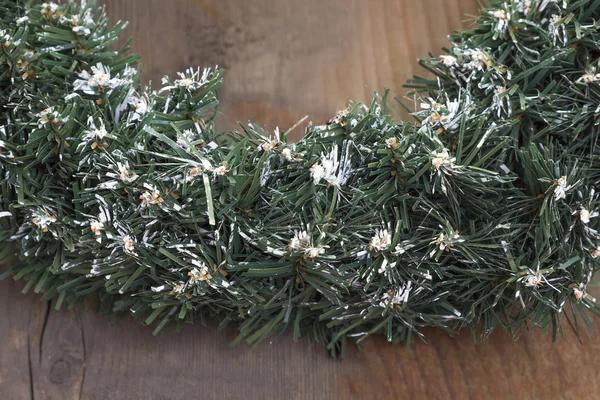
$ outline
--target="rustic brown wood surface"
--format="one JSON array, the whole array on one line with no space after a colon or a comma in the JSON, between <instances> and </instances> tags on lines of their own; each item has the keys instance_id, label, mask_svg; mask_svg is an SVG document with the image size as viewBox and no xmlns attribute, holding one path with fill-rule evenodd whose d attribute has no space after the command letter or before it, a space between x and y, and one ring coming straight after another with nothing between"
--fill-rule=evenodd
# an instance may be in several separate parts
<instances>
[{"instance_id":1,"label":"rustic brown wood surface","mask_svg":"<svg viewBox=\"0 0 600 400\"><path fill-rule=\"evenodd\" d=\"M215 333L215 326L189 326L180 333L168 332L153 338L151 330L128 318L109 322L89 308L56 311L33 294L21 295L22 282L0 281L0 400L25 399L373 399L563 399L600 399L600 381L595 362L600 353L600 336L584 337L585 345L578 344L573 335L554 344L537 332L526 334L516 343L500 332L484 345L472 345L467 331L456 340L437 330L427 332L429 344L416 343L409 351L379 339L369 340L365 352L350 349L344 361L330 359L324 350L305 341L296 344L288 336L252 349L244 345L228 347L236 332ZM464 13L477 11L477 0L204 0L104 0L112 17L132 21L127 33L136 37L132 48L143 55L145 79L158 82L162 74L172 74L189 66L219 64L227 69L219 122L222 129L234 127L237 120L259 122L272 129L277 125L287 128L307 113L313 121L323 122L350 99L367 100L370 93L388 86L393 94L403 95L402 83L417 71L415 59L444 46L447 33L464 25Z\"/></svg>"}]
</instances>

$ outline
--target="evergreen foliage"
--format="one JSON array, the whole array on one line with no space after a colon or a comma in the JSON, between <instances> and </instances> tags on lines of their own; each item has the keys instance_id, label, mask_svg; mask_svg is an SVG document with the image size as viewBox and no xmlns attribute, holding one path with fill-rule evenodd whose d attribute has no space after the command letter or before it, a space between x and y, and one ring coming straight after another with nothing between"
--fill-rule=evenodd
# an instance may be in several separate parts
<instances>
[{"instance_id":1,"label":"evergreen foliage","mask_svg":"<svg viewBox=\"0 0 600 400\"><path fill-rule=\"evenodd\" d=\"M579 336L583 327L591 327L587 314L600 311L587 289L600 261L599 207L600 153L598 145L600 102L600 2L595 0L492 0L482 11L471 30L451 35L447 54L420 61L428 75L411 80L414 121L395 120L387 93L366 104L352 103L323 126L309 124L302 139L294 144L286 139L291 130L270 132L252 122L233 132L219 132L214 125L222 73L219 69L189 70L174 79L164 78L161 89L141 88L136 56L112 48L125 23L111 27L101 8L81 2L61 4L0 0L0 258L7 261L15 253L19 261L3 275L26 280L25 289L56 299L56 306L80 303L89 294L98 293L106 312L131 313L157 332L169 326L217 317L221 327L239 323L239 339L254 344L292 329L295 338L306 335L327 345L333 355L343 350L347 339L360 341L373 334L384 334L389 341L409 343L430 325L454 332L469 327L475 340L485 340L498 325L514 336L538 326L555 338L569 325Z\"/></svg>"}]
</instances>

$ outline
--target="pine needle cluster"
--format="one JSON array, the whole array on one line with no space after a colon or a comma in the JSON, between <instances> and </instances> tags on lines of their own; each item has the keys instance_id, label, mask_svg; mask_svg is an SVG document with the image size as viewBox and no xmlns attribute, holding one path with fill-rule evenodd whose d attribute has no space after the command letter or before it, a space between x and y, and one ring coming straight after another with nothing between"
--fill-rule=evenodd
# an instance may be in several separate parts
<instances>
[{"instance_id":1,"label":"pine needle cluster","mask_svg":"<svg viewBox=\"0 0 600 400\"><path fill-rule=\"evenodd\" d=\"M384 334L390 342L411 343L427 327L438 327L453 333L468 327L476 341L484 340L499 326L516 336L537 326L557 337L568 326L578 334L591 326L588 315L600 312L588 290L600 260L599 208L600 152L598 145L600 102L600 0L490 0L469 30L452 35L446 54L420 61L428 75L408 82L414 92L402 100L375 95L369 104L352 103L324 125L309 124L301 140L293 144L286 139L293 129L269 131L251 122L232 132L219 132L214 123L223 71L217 69L189 70L172 79L165 77L159 89L141 87L136 55L127 55L128 46L113 50L124 23L110 26L102 8L79 2L61 4L0 0L0 256L3 261L16 254L18 262L3 275L26 280L25 289L56 299L56 305L81 303L90 294L99 294L106 312L131 313L156 331L216 317L222 328L233 322L239 327L239 339L254 344L292 330L294 337L308 336L326 345L333 355L343 351L347 338L359 342L374 334ZM396 105L412 104L413 122L393 115Z\"/></svg>"}]
</instances>

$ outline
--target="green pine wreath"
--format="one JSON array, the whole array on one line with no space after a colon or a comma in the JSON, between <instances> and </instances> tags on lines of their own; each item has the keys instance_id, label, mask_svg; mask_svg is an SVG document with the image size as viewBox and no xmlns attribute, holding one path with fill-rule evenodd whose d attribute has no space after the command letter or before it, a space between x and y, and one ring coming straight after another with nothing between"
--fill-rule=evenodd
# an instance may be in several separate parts
<instances>
[{"instance_id":1,"label":"green pine wreath","mask_svg":"<svg viewBox=\"0 0 600 400\"><path fill-rule=\"evenodd\" d=\"M600 265L599 203L600 161L598 117L600 113L600 0L491 0L470 30L451 35L447 54L420 61L428 76L410 80L412 120L394 119L387 92L366 104L352 103L323 126L309 124L301 140L293 144L286 139L291 130L273 132L250 123L233 132L219 132L214 125L222 76L220 69L189 70L174 79L164 78L160 89L141 88L137 57L113 46L125 24L110 26L102 8L81 1L63 4L0 0L0 261L16 260L3 276L26 280L25 289L56 299L56 305L81 303L88 295L98 294L105 312L131 313L156 331L216 317L222 329L232 322L239 326L239 339L253 344L291 330L295 338L307 336L325 344L333 355L343 351L347 338L360 342L372 334L384 334L390 342L411 343L428 326L454 333L469 327L475 340L485 340L499 325L515 336L533 328L551 331L553 340L569 326L580 336L582 326L592 327L588 315L600 312L587 288Z\"/></svg>"}]
</instances>

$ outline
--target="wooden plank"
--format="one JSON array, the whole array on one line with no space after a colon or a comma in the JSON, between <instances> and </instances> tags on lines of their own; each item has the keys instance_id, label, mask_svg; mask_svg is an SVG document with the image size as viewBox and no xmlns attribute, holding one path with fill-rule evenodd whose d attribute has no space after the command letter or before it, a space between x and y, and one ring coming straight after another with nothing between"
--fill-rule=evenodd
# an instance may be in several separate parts
<instances>
[{"instance_id":1,"label":"wooden plank","mask_svg":"<svg viewBox=\"0 0 600 400\"><path fill-rule=\"evenodd\" d=\"M0 399L80 399L81 385L84 375L84 359L83 332L74 311L56 312L52 310L52 303L41 300L41 296L30 293L26 295L22 295L23 282L5 281L0 282L0 338L7 338L0 343ZM2 272L7 267L1 267Z\"/></svg>"},{"instance_id":2,"label":"wooden plank","mask_svg":"<svg viewBox=\"0 0 600 400\"><path fill-rule=\"evenodd\" d=\"M30 399L32 390L30 360L31 346L38 338L29 331L29 321L40 304L35 302L35 296L25 296L21 294L22 284L3 280L0 284L0 391L0 397L12 399ZM0 267L0 272L6 269Z\"/></svg>"},{"instance_id":3,"label":"wooden plank","mask_svg":"<svg viewBox=\"0 0 600 400\"><path fill-rule=\"evenodd\" d=\"M51 307L53 303L47 303L49 307L41 317L33 320L30 324L29 331L39 338L38 342L31 346L30 364L32 369L32 383L33 399L80 399L82 386L85 375L85 358L84 333L75 311L71 310L64 310L58 313ZM78 309L77 314L82 313L83 309Z\"/></svg>"},{"instance_id":4,"label":"wooden plank","mask_svg":"<svg viewBox=\"0 0 600 400\"><path fill-rule=\"evenodd\" d=\"M495 334L485 345L472 345L467 333L454 340L441 331L431 330L426 333L430 344L416 343L409 352L380 338L367 341L366 352L350 348L345 360L332 360L322 348L303 341L295 343L287 336L253 350L247 346L229 347L236 334L233 328L217 334L214 325L188 327L179 333L171 331L153 338L151 330L128 318L109 322L90 307L57 312L31 295L20 295L22 282L0 281L0 358L0 399L168 399L172 398L205 399L368 399L423 398L443 399L576 398L600 393L595 360L600 354L600 339L596 335L581 346L572 339L555 343L537 333L527 334L514 344L506 334ZM144 79L158 81L164 73L172 75L190 66L222 65L227 69L219 124L222 129L235 127L236 120L252 120L269 128L290 126L307 113L314 122L324 122L349 99L367 100L371 92L388 86L393 94L403 94L402 83L417 70L415 59L444 46L447 33L459 28L466 12L475 12L477 0L302 0L169 0L103 0L112 18L132 21L128 33L136 37L133 46L144 58Z\"/></svg>"},{"instance_id":5,"label":"wooden plank","mask_svg":"<svg viewBox=\"0 0 600 400\"><path fill-rule=\"evenodd\" d=\"M477 11L477 0L327 0L282 1L262 0L178 0L167 3L161 0L104 0L109 14L114 20L125 19L131 21L127 34L136 37L132 47L143 56L143 78L160 84L160 78L189 68L218 65L225 68L225 84L220 93L222 103L219 125L223 130L237 128L237 122L251 120L272 129L279 125L289 127L307 114L313 122L325 122L350 99L368 101L372 92L390 88L392 94L405 94L402 84L419 70L416 61L417 57L426 57L429 51L436 53L447 43L446 36L461 26L466 14Z\"/></svg>"}]
</instances>

